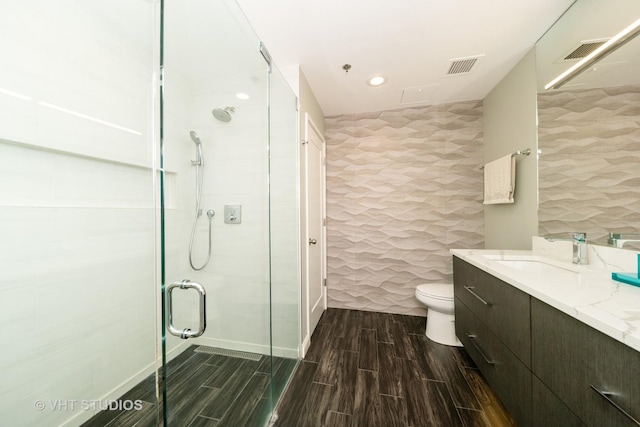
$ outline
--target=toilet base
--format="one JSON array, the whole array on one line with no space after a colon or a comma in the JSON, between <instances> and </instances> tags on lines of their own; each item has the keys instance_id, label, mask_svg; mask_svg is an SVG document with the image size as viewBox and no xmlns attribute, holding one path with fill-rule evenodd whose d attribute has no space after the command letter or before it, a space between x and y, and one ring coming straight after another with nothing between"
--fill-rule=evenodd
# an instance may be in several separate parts
<instances>
[{"instance_id":1,"label":"toilet base","mask_svg":"<svg viewBox=\"0 0 640 427\"><path fill-rule=\"evenodd\" d=\"M463 345L458 339L455 333L455 316L451 314L446 314L429 309L428 309L425 335L434 342L445 345L452 346L462 347Z\"/></svg>"}]
</instances>

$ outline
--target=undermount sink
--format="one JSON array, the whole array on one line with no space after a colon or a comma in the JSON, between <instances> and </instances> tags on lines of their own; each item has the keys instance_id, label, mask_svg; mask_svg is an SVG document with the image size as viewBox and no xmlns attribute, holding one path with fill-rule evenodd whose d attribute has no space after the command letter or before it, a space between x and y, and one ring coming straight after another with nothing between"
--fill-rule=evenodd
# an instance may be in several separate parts
<instances>
[{"instance_id":1,"label":"undermount sink","mask_svg":"<svg viewBox=\"0 0 640 427\"><path fill-rule=\"evenodd\" d=\"M544 274L568 274L574 275L580 273L576 268L569 264L564 263L546 258L537 256L525 256L515 255L511 256L505 255L482 255L494 262L516 270L533 273Z\"/></svg>"}]
</instances>

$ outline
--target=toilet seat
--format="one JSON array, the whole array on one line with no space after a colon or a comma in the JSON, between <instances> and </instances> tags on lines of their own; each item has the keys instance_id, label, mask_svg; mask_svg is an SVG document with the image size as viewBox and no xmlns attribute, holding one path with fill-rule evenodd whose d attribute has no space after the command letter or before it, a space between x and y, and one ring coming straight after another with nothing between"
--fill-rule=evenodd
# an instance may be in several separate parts
<instances>
[{"instance_id":1,"label":"toilet seat","mask_svg":"<svg viewBox=\"0 0 640 427\"><path fill-rule=\"evenodd\" d=\"M445 301L454 301L454 288L452 284L422 284L417 286L416 291L419 294L425 297Z\"/></svg>"}]
</instances>

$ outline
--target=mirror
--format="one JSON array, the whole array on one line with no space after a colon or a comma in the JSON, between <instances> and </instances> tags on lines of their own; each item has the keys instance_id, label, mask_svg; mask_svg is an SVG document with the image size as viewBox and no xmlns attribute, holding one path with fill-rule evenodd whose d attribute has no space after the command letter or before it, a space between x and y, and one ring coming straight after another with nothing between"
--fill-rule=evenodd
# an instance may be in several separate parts
<instances>
[{"instance_id":1,"label":"mirror","mask_svg":"<svg viewBox=\"0 0 640 427\"><path fill-rule=\"evenodd\" d=\"M598 46L640 18L640 0L577 0L536 44L536 54L538 85L539 208L539 235L545 235L571 231L586 232L590 243L607 245L608 232L640 233L640 37L635 38L589 67L558 89L545 90L544 86ZM630 242L625 248L640 248L640 244Z\"/></svg>"}]
</instances>

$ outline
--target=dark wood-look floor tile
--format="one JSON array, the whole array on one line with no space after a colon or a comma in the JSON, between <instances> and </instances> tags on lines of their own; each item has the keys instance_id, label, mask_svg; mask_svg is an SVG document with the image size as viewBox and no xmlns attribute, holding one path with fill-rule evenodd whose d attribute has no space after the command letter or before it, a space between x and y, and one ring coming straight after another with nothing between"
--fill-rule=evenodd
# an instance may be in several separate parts
<instances>
[{"instance_id":1,"label":"dark wood-look floor tile","mask_svg":"<svg viewBox=\"0 0 640 427\"><path fill-rule=\"evenodd\" d=\"M337 380L338 374L339 373L343 350L337 349L333 349L325 350L325 354L319 361L315 376L313 382L330 385L335 385Z\"/></svg>"},{"instance_id":2,"label":"dark wood-look floor tile","mask_svg":"<svg viewBox=\"0 0 640 427\"><path fill-rule=\"evenodd\" d=\"M342 339L340 348L349 351L358 351L360 343L360 334L361 330L359 326L361 324L362 312L354 310L349 310L346 322L343 324L338 326L342 331L341 335Z\"/></svg>"},{"instance_id":3,"label":"dark wood-look floor tile","mask_svg":"<svg viewBox=\"0 0 640 427\"><path fill-rule=\"evenodd\" d=\"M332 326L335 324L336 316L339 312L344 311L339 309L333 308L327 308L321 317L318 324L321 325L327 325Z\"/></svg>"},{"instance_id":4,"label":"dark wood-look floor tile","mask_svg":"<svg viewBox=\"0 0 640 427\"><path fill-rule=\"evenodd\" d=\"M360 315L360 322L359 327L363 329L377 329L377 313L369 311L362 311Z\"/></svg>"},{"instance_id":5,"label":"dark wood-look floor tile","mask_svg":"<svg viewBox=\"0 0 640 427\"><path fill-rule=\"evenodd\" d=\"M241 415L236 414L232 417L244 426L264 427L275 400L279 398L279 394L272 394L270 386L271 372L271 357L264 356L258 361L247 360L226 356L195 352L196 346L191 346L171 362L171 373L166 380L169 424L173 426L216 426L226 411L237 407ZM157 414L161 414L163 402L155 403L155 375L151 375L122 396L120 400L142 400L146 395L151 402L143 402L142 410L126 411L102 411L85 423L84 427L124 426L155 427L162 426L162 415L159 420ZM274 393L281 393L298 362L296 359L274 358L273 376L274 380ZM221 387L205 387L202 383L219 385ZM258 367L270 373L255 373Z\"/></svg>"},{"instance_id":6,"label":"dark wood-look floor tile","mask_svg":"<svg viewBox=\"0 0 640 427\"><path fill-rule=\"evenodd\" d=\"M130 400L134 401L136 400L140 400L151 403L155 403L156 397L156 379L154 374L150 375L131 389L130 391L121 396L119 400Z\"/></svg>"},{"instance_id":7,"label":"dark wood-look floor tile","mask_svg":"<svg viewBox=\"0 0 640 427\"><path fill-rule=\"evenodd\" d=\"M179 408L185 404L189 404L193 399L194 391L199 389L201 385L217 371L222 368L216 366L204 364L193 370L193 372L182 381L176 382L172 382L170 377L169 380L167 390L167 402L170 412L175 409Z\"/></svg>"},{"instance_id":8,"label":"dark wood-look floor tile","mask_svg":"<svg viewBox=\"0 0 640 427\"><path fill-rule=\"evenodd\" d=\"M310 388L306 398L301 412L298 417L296 425L301 427L304 426L322 426L327 414L331 401L332 393L334 388L335 387L323 384L313 383Z\"/></svg>"},{"instance_id":9,"label":"dark wood-look floor tile","mask_svg":"<svg viewBox=\"0 0 640 427\"><path fill-rule=\"evenodd\" d=\"M272 413L271 414L271 409L273 406L271 399L266 398L262 398L255 406L251 411L247 420L245 424L246 427L260 427L267 426Z\"/></svg>"},{"instance_id":10,"label":"dark wood-look floor tile","mask_svg":"<svg viewBox=\"0 0 640 427\"><path fill-rule=\"evenodd\" d=\"M278 408L277 412L279 417L277 426L289 426L296 427L295 423L300 415L314 378L318 365L316 362L308 362L303 360L298 366L296 370L294 380L289 386Z\"/></svg>"},{"instance_id":11,"label":"dark wood-look floor tile","mask_svg":"<svg viewBox=\"0 0 640 427\"><path fill-rule=\"evenodd\" d=\"M378 370L379 374L378 378L379 382L380 393L398 397L403 396L403 383L401 377L401 369L395 358L393 344L385 343L378 343L379 366Z\"/></svg>"},{"instance_id":12,"label":"dark wood-look floor tile","mask_svg":"<svg viewBox=\"0 0 640 427\"><path fill-rule=\"evenodd\" d=\"M377 336L378 342L387 343L393 344L393 335L391 325L393 322L392 315L387 313L375 313L377 314L375 322L376 326Z\"/></svg>"},{"instance_id":13,"label":"dark wood-look floor tile","mask_svg":"<svg viewBox=\"0 0 640 427\"><path fill-rule=\"evenodd\" d=\"M218 426L218 421L213 419L200 416L198 416L187 426L190 427L214 427Z\"/></svg>"},{"instance_id":14,"label":"dark wood-look floor tile","mask_svg":"<svg viewBox=\"0 0 640 427\"><path fill-rule=\"evenodd\" d=\"M260 360L255 372L269 374L273 371L275 371L280 364L284 361L284 358L275 356L271 356L263 355Z\"/></svg>"},{"instance_id":15,"label":"dark wood-look floor tile","mask_svg":"<svg viewBox=\"0 0 640 427\"><path fill-rule=\"evenodd\" d=\"M494 392L490 389L481 373L478 369L466 368L460 369L474 393L483 411L491 426L516 426L515 422L506 410Z\"/></svg>"},{"instance_id":16,"label":"dark wood-look floor tile","mask_svg":"<svg viewBox=\"0 0 640 427\"><path fill-rule=\"evenodd\" d=\"M170 373L167 378L167 387L175 386L188 379L197 368L207 363L212 356L204 353L194 353L191 357Z\"/></svg>"},{"instance_id":17,"label":"dark wood-look floor tile","mask_svg":"<svg viewBox=\"0 0 640 427\"><path fill-rule=\"evenodd\" d=\"M138 410L134 409L124 411L108 424L104 427L129 427L133 426L146 427L153 427L157 426L159 422L158 417L158 413L156 405L144 402L142 404L142 408Z\"/></svg>"},{"instance_id":18,"label":"dark wood-look floor tile","mask_svg":"<svg viewBox=\"0 0 640 427\"><path fill-rule=\"evenodd\" d=\"M403 390L404 394L403 398L407 408L407 426L420 426L425 425L425 420L429 420L430 412L429 406L433 403L428 401L428 392L426 381L422 380L417 362L413 360L397 358L397 360L401 367L401 376L403 383Z\"/></svg>"},{"instance_id":19,"label":"dark wood-look floor tile","mask_svg":"<svg viewBox=\"0 0 640 427\"><path fill-rule=\"evenodd\" d=\"M173 372L178 369L194 355L196 349L199 347L195 345L192 345L188 347L178 355L168 362L166 366L167 374L171 374Z\"/></svg>"},{"instance_id":20,"label":"dark wood-look floor tile","mask_svg":"<svg viewBox=\"0 0 640 427\"><path fill-rule=\"evenodd\" d=\"M403 427L407 426L407 412L406 405L403 399L398 397L385 395L380 395L381 413L380 426L391 427Z\"/></svg>"},{"instance_id":21,"label":"dark wood-look floor tile","mask_svg":"<svg viewBox=\"0 0 640 427\"><path fill-rule=\"evenodd\" d=\"M168 407L169 411L168 422L169 426L178 425L187 425L198 416L209 402L217 397L221 393L221 389L197 386L194 388L190 389L186 399L180 401L172 400L169 396L168 401ZM218 367L210 366L217 369Z\"/></svg>"},{"instance_id":22,"label":"dark wood-look floor tile","mask_svg":"<svg viewBox=\"0 0 640 427\"><path fill-rule=\"evenodd\" d=\"M271 391L272 395L270 396L272 400L278 401L282 395L282 393L290 382L291 377L295 371L298 364L299 363L297 359L284 359L282 363L273 373L273 386L271 387Z\"/></svg>"},{"instance_id":23,"label":"dark wood-look floor tile","mask_svg":"<svg viewBox=\"0 0 640 427\"><path fill-rule=\"evenodd\" d=\"M356 387L355 406L353 412L353 424L356 426L371 426L378 425L382 419L382 413L378 383L377 372L362 370L358 370Z\"/></svg>"},{"instance_id":24,"label":"dark wood-look floor tile","mask_svg":"<svg viewBox=\"0 0 640 427\"><path fill-rule=\"evenodd\" d=\"M208 387L215 388L223 388L228 381L235 375L237 377L238 370L242 368L247 360L236 358L228 358L219 368L218 370L205 381L201 384Z\"/></svg>"},{"instance_id":25,"label":"dark wood-look floor tile","mask_svg":"<svg viewBox=\"0 0 640 427\"><path fill-rule=\"evenodd\" d=\"M332 328L332 335L340 337L344 337L345 326L348 321L351 310L341 309L337 309L333 317L333 322L331 326Z\"/></svg>"},{"instance_id":26,"label":"dark wood-look floor tile","mask_svg":"<svg viewBox=\"0 0 640 427\"><path fill-rule=\"evenodd\" d=\"M431 378L436 380L443 381L447 384L452 398L456 406L471 409L481 409L481 406L475 394L469 384L456 357L460 352L458 348L440 345L424 337L424 347L427 351L428 358L428 362L431 367L434 374Z\"/></svg>"},{"instance_id":27,"label":"dark wood-look floor tile","mask_svg":"<svg viewBox=\"0 0 640 427\"><path fill-rule=\"evenodd\" d=\"M206 363L212 365L217 366L221 366L232 357L224 355L219 355L215 354L217 355L211 355L210 359Z\"/></svg>"},{"instance_id":28,"label":"dark wood-look floor tile","mask_svg":"<svg viewBox=\"0 0 640 427\"><path fill-rule=\"evenodd\" d=\"M90 419L81 425L81 427L103 427L108 425L116 418L124 412L124 410L105 410L99 412Z\"/></svg>"},{"instance_id":29,"label":"dark wood-look floor tile","mask_svg":"<svg viewBox=\"0 0 640 427\"><path fill-rule=\"evenodd\" d=\"M492 427L494 426L489 420L486 415L484 411L462 408L457 408L458 413L462 421L463 427ZM498 424L494 427L500 427Z\"/></svg>"},{"instance_id":30,"label":"dark wood-look floor tile","mask_svg":"<svg viewBox=\"0 0 640 427\"><path fill-rule=\"evenodd\" d=\"M397 320L393 322L391 327L392 329L394 346L395 356L399 358L403 358L408 359L415 360L416 356L415 351L411 342L411 338L407 332L404 322L396 319Z\"/></svg>"},{"instance_id":31,"label":"dark wood-look floor tile","mask_svg":"<svg viewBox=\"0 0 640 427\"><path fill-rule=\"evenodd\" d=\"M331 411L329 411L325 420L324 427L351 427L352 425L351 415L344 414Z\"/></svg>"},{"instance_id":32,"label":"dark wood-look floor tile","mask_svg":"<svg viewBox=\"0 0 640 427\"><path fill-rule=\"evenodd\" d=\"M446 383L437 381L425 380L428 392L426 402L428 402L429 416L429 422L424 425L437 426L452 426L450 427L462 426L462 422L458 414L454 403L449 393Z\"/></svg>"},{"instance_id":33,"label":"dark wood-look floor tile","mask_svg":"<svg viewBox=\"0 0 640 427\"><path fill-rule=\"evenodd\" d=\"M274 366L272 381L273 381L272 386L265 391L264 397L270 399L278 399L282 394L296 368L298 361L298 359L280 358L279 363Z\"/></svg>"},{"instance_id":34,"label":"dark wood-look floor tile","mask_svg":"<svg viewBox=\"0 0 640 427\"><path fill-rule=\"evenodd\" d=\"M408 337L414 351L415 358L420 368L420 372L423 379L438 379L431 368L431 364L429 356L429 350L430 343L428 339L423 335L409 334Z\"/></svg>"},{"instance_id":35,"label":"dark wood-look floor tile","mask_svg":"<svg viewBox=\"0 0 640 427\"><path fill-rule=\"evenodd\" d=\"M454 359L458 365L462 368L468 367L469 368L477 368L476 364L473 361L466 350L462 347L450 347L451 354L452 354Z\"/></svg>"},{"instance_id":36,"label":"dark wood-look floor tile","mask_svg":"<svg viewBox=\"0 0 640 427\"><path fill-rule=\"evenodd\" d=\"M356 392L358 353L349 351L341 351L338 369L336 372L336 384L333 391L332 401L330 406L330 410L335 412L347 414L353 414Z\"/></svg>"},{"instance_id":37,"label":"dark wood-look floor tile","mask_svg":"<svg viewBox=\"0 0 640 427\"><path fill-rule=\"evenodd\" d=\"M405 315L400 317L404 324L406 329L407 333L412 334L424 335L426 327L426 317L414 316Z\"/></svg>"},{"instance_id":38,"label":"dark wood-look floor tile","mask_svg":"<svg viewBox=\"0 0 640 427\"><path fill-rule=\"evenodd\" d=\"M375 329L360 329L360 338L359 355L358 368L373 371L378 371L378 351L376 331Z\"/></svg>"},{"instance_id":39,"label":"dark wood-look floor tile","mask_svg":"<svg viewBox=\"0 0 640 427\"><path fill-rule=\"evenodd\" d=\"M318 324L312 336L310 345L305 356L305 360L313 362L318 362L327 347L333 347L329 344L332 339L333 335L331 335L332 329L332 325L322 324Z\"/></svg>"},{"instance_id":40,"label":"dark wood-look floor tile","mask_svg":"<svg viewBox=\"0 0 640 427\"><path fill-rule=\"evenodd\" d=\"M221 387L221 392L211 399L208 404L204 407L200 414L215 419L221 419L230 408L239 395L245 388L250 380L254 375L257 362L243 359L243 363L235 367L233 373L228 378ZM261 388L259 396L255 400L261 398L265 388ZM207 386L212 382L207 380L203 385ZM269 378L263 374L256 374L255 376L259 375ZM219 368L224 370L224 366Z\"/></svg>"},{"instance_id":41,"label":"dark wood-look floor tile","mask_svg":"<svg viewBox=\"0 0 640 427\"><path fill-rule=\"evenodd\" d=\"M221 425L229 427L242 427L246 425L254 410L262 401L262 396L269 385L270 379L268 375L262 374L254 374L246 384L241 393L239 393L220 421Z\"/></svg>"}]
</instances>

